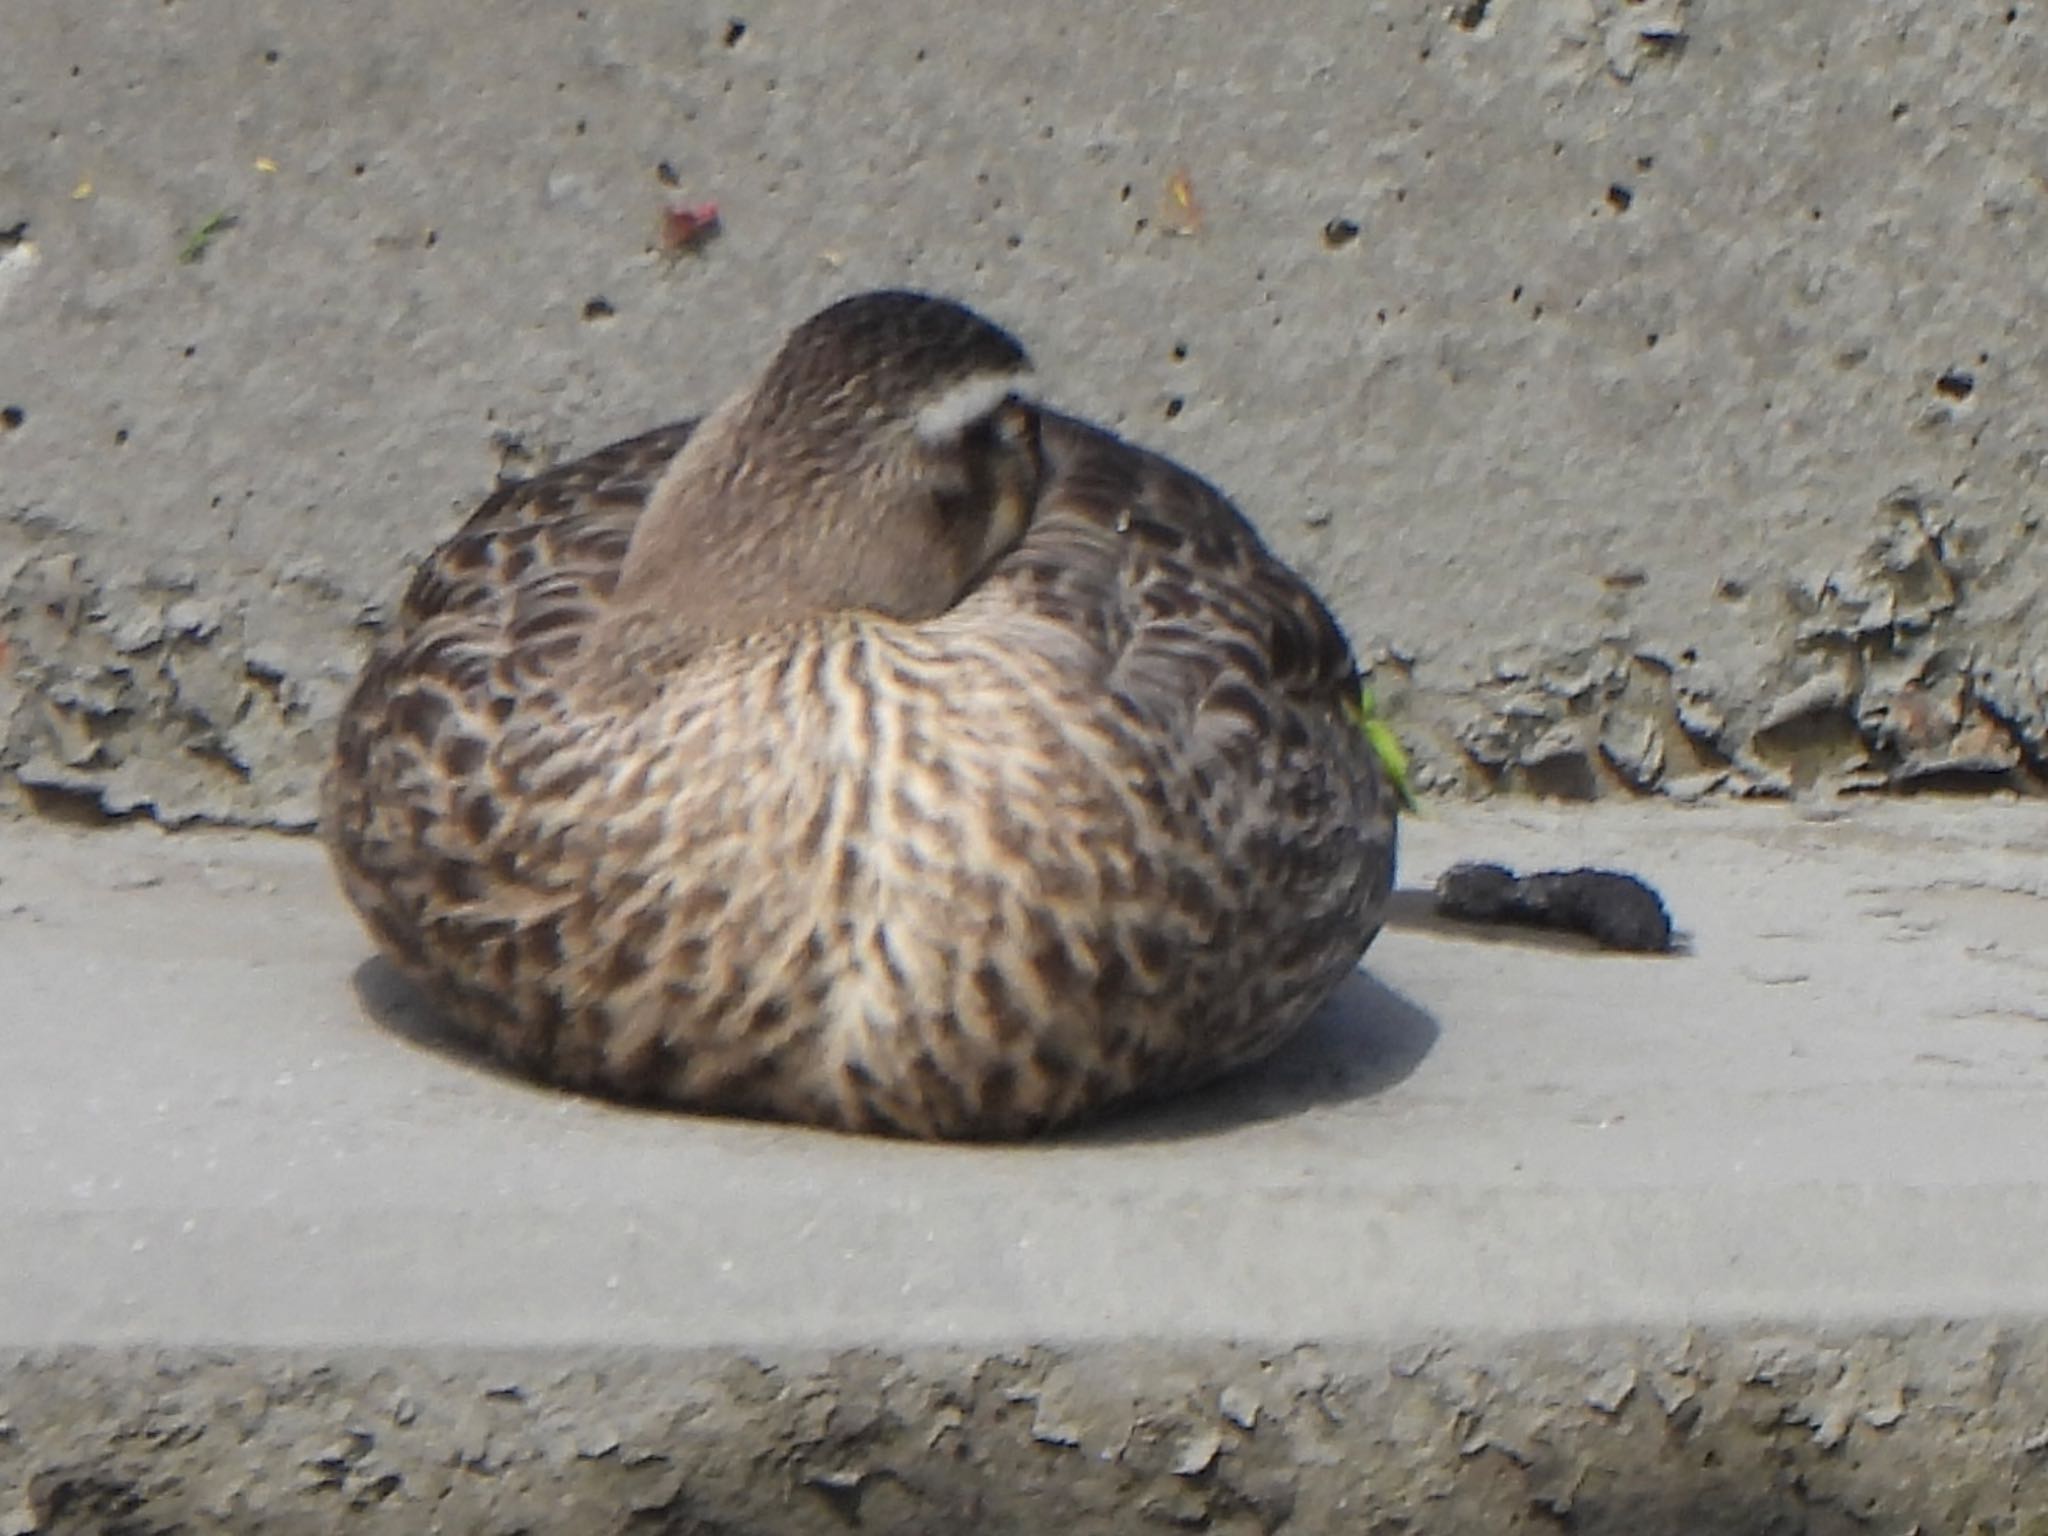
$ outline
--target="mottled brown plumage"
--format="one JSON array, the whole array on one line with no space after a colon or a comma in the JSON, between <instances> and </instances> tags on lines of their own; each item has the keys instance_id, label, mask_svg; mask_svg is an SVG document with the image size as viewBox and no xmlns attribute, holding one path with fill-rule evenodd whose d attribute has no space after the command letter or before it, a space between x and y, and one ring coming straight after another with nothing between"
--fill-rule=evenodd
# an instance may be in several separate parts
<instances>
[{"instance_id":1,"label":"mottled brown plumage","mask_svg":"<svg viewBox=\"0 0 2048 1536\"><path fill-rule=\"evenodd\" d=\"M1214 1077L1277 1046L1355 964L1379 925L1393 870L1395 798L1347 709L1359 686L1350 649L1326 609L1215 490L1173 463L1009 393L1022 350L977 315L924 295L873 294L841 302L800 328L757 383L704 421L661 428L497 493L424 562L345 710L322 823L345 888L388 956L464 1030L535 1076L570 1087L689 1108L933 1137L1017 1136Z\"/></svg>"}]
</instances>

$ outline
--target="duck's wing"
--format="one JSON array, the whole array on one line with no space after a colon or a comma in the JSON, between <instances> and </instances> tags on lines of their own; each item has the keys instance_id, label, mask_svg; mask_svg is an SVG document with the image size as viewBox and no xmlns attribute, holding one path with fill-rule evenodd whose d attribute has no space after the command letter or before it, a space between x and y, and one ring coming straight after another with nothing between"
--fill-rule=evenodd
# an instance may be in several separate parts
<instances>
[{"instance_id":1,"label":"duck's wing","mask_svg":"<svg viewBox=\"0 0 2048 1536\"><path fill-rule=\"evenodd\" d=\"M504 484L472 512L461 528L423 561L404 594L396 628L403 635L432 619L497 604L516 594L520 613L514 623L529 628L553 612L556 600L609 595L633 530L659 476L695 431L696 419L673 423L615 443L531 478Z\"/></svg>"},{"instance_id":2,"label":"duck's wing","mask_svg":"<svg viewBox=\"0 0 2048 1536\"><path fill-rule=\"evenodd\" d=\"M398 617L369 656L338 726L334 759L324 789L323 829L354 899L391 951L425 974L422 933L436 914L464 908L482 888L476 871L499 821L498 782L488 760L518 702L580 645L591 618L613 588L632 533L656 482L696 425L686 420L625 440L524 481L503 485L422 562L405 593Z\"/></svg>"},{"instance_id":3,"label":"duck's wing","mask_svg":"<svg viewBox=\"0 0 2048 1536\"><path fill-rule=\"evenodd\" d=\"M1190 707L1211 727L1234 717L1259 733L1280 729L1292 710L1339 707L1356 700L1359 680L1355 657L1342 629L1313 589L1267 549L1257 532L1224 495L1191 471L1084 422L1047 414L1042 423L1047 486L1033 529L999 571L1014 601L1087 634L1103 666L1102 683L1152 717L1186 726Z\"/></svg>"},{"instance_id":4,"label":"duck's wing","mask_svg":"<svg viewBox=\"0 0 2048 1536\"><path fill-rule=\"evenodd\" d=\"M1072 952L1110 955L1131 998L1173 999L1165 1025L1139 1037L1164 1077L1175 1060L1189 1082L1268 1051L1354 966L1381 921L1394 867L1397 801L1371 746L1345 707L1357 701L1357 666L1341 628L1311 587L1271 553L1229 500L1193 473L1089 425L1047 415L1040 423L1046 475L1028 532L960 609L956 629L993 653L989 670L1016 681L1017 705L998 694L991 737L1009 729L1025 743L1009 757L1056 765L1043 789L1028 774L1005 780L983 814L999 840L1004 817L1032 830L1020 867L1044 910L1065 914ZM1071 877L1086 899L1062 905L1046 874Z\"/></svg>"}]
</instances>

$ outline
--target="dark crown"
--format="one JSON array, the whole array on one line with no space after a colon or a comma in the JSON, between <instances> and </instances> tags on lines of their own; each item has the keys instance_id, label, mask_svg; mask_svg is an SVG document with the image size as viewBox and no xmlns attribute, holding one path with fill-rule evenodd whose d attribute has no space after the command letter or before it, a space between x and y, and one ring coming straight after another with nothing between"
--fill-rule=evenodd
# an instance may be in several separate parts
<instances>
[{"instance_id":1,"label":"dark crown","mask_svg":"<svg viewBox=\"0 0 2048 1536\"><path fill-rule=\"evenodd\" d=\"M908 417L948 389L972 377L1022 372L1031 366L1025 350L1014 338L970 309L947 299L912 291L875 291L844 298L809 318L792 333L771 364L756 393L757 409L778 420L793 410L805 418L854 423L873 416Z\"/></svg>"}]
</instances>

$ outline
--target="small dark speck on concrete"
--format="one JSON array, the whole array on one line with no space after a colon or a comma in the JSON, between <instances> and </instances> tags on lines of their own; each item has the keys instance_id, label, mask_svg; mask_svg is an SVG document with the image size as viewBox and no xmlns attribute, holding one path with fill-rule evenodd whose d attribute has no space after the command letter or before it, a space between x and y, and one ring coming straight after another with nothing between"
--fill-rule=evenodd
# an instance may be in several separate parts
<instances>
[{"instance_id":1,"label":"small dark speck on concrete","mask_svg":"<svg viewBox=\"0 0 2048 1536\"><path fill-rule=\"evenodd\" d=\"M1976 384L1974 376L1966 371L1951 369L1943 373L1936 381L1935 388L1938 393L1949 399L1960 400L1968 398L1974 391Z\"/></svg>"},{"instance_id":2,"label":"small dark speck on concrete","mask_svg":"<svg viewBox=\"0 0 2048 1536\"><path fill-rule=\"evenodd\" d=\"M1632 206L1634 195L1632 188L1620 183L1612 183L1606 192L1606 201L1616 212L1626 212Z\"/></svg>"},{"instance_id":3,"label":"small dark speck on concrete","mask_svg":"<svg viewBox=\"0 0 2048 1536\"><path fill-rule=\"evenodd\" d=\"M1166 419L1170 420L1179 416L1184 408L1184 399L1179 396L1171 396L1165 403L1163 413Z\"/></svg>"},{"instance_id":4,"label":"small dark speck on concrete","mask_svg":"<svg viewBox=\"0 0 2048 1536\"><path fill-rule=\"evenodd\" d=\"M18 405L10 405L0 409L0 428L10 431L17 429L23 425L26 419L26 411Z\"/></svg>"},{"instance_id":5,"label":"small dark speck on concrete","mask_svg":"<svg viewBox=\"0 0 2048 1536\"><path fill-rule=\"evenodd\" d=\"M680 176L671 162L665 159L657 163L656 170L656 177L663 186L673 188L680 185Z\"/></svg>"},{"instance_id":6,"label":"small dark speck on concrete","mask_svg":"<svg viewBox=\"0 0 2048 1536\"><path fill-rule=\"evenodd\" d=\"M1356 221L1346 218L1333 218L1324 225L1321 238L1326 248L1335 249L1349 244L1357 238L1362 229Z\"/></svg>"},{"instance_id":7,"label":"small dark speck on concrete","mask_svg":"<svg viewBox=\"0 0 2048 1536\"><path fill-rule=\"evenodd\" d=\"M1674 948L1671 921L1660 895L1641 878L1619 871L1583 868L1518 877L1501 865L1467 862L1447 870L1436 885L1437 909L1441 915L1477 923L1512 923L1581 933L1610 949L1664 954Z\"/></svg>"},{"instance_id":8,"label":"small dark speck on concrete","mask_svg":"<svg viewBox=\"0 0 2048 1536\"><path fill-rule=\"evenodd\" d=\"M587 322L611 318L616 312L614 307L604 296L595 296L586 301L582 308L582 316Z\"/></svg>"},{"instance_id":9,"label":"small dark speck on concrete","mask_svg":"<svg viewBox=\"0 0 2048 1536\"><path fill-rule=\"evenodd\" d=\"M747 31L747 25L742 19L734 18L728 21L723 33L722 41L726 48L735 48L744 37Z\"/></svg>"},{"instance_id":10,"label":"small dark speck on concrete","mask_svg":"<svg viewBox=\"0 0 2048 1536\"><path fill-rule=\"evenodd\" d=\"M10 248L21 244L26 240L30 224L28 220L24 219L0 229L0 247Z\"/></svg>"},{"instance_id":11,"label":"small dark speck on concrete","mask_svg":"<svg viewBox=\"0 0 2048 1536\"><path fill-rule=\"evenodd\" d=\"M521 436L509 430L500 429L492 433L490 441L504 463L520 463L531 462L534 457L533 451Z\"/></svg>"}]
</instances>

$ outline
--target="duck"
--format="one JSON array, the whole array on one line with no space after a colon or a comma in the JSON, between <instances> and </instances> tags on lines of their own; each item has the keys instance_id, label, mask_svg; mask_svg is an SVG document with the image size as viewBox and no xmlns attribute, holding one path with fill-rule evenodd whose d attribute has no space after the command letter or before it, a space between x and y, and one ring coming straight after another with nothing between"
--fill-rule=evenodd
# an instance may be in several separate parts
<instances>
[{"instance_id":1,"label":"duck","mask_svg":"<svg viewBox=\"0 0 2048 1536\"><path fill-rule=\"evenodd\" d=\"M1395 870L1397 794L1359 722L1360 668L1336 618L1224 494L1186 467L1037 400L1024 346L977 311L928 292L880 291L844 297L797 326L753 379L715 408L499 488L419 564L340 713L320 827L342 890L386 959L471 1046L554 1088L679 1111L934 1140L1024 1139L1211 1082L1275 1051L1357 966L1384 919Z\"/></svg>"}]
</instances>

